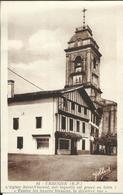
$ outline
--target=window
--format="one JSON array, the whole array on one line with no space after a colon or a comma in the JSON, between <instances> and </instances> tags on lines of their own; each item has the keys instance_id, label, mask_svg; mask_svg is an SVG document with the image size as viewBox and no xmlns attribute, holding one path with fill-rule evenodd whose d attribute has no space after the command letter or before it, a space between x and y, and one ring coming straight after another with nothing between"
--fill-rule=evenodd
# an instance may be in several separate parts
<instances>
[{"instance_id":1,"label":"window","mask_svg":"<svg viewBox=\"0 0 123 195\"><path fill-rule=\"evenodd\" d=\"M60 149L69 149L69 140L65 139L60 139Z\"/></svg>"},{"instance_id":2,"label":"window","mask_svg":"<svg viewBox=\"0 0 123 195\"><path fill-rule=\"evenodd\" d=\"M49 138L38 138L37 141L37 149L44 148L49 148Z\"/></svg>"},{"instance_id":3,"label":"window","mask_svg":"<svg viewBox=\"0 0 123 195\"><path fill-rule=\"evenodd\" d=\"M36 128L42 128L42 117L36 117Z\"/></svg>"},{"instance_id":4,"label":"window","mask_svg":"<svg viewBox=\"0 0 123 195\"><path fill-rule=\"evenodd\" d=\"M95 127L91 126L91 135L94 135L94 128Z\"/></svg>"},{"instance_id":5,"label":"window","mask_svg":"<svg viewBox=\"0 0 123 195\"><path fill-rule=\"evenodd\" d=\"M87 109L88 108L84 107L84 114L87 115Z\"/></svg>"},{"instance_id":6,"label":"window","mask_svg":"<svg viewBox=\"0 0 123 195\"><path fill-rule=\"evenodd\" d=\"M75 110L75 103L73 102L71 102L71 109L74 110Z\"/></svg>"},{"instance_id":7,"label":"window","mask_svg":"<svg viewBox=\"0 0 123 195\"><path fill-rule=\"evenodd\" d=\"M83 45L85 45L90 44L90 40L83 40Z\"/></svg>"},{"instance_id":8,"label":"window","mask_svg":"<svg viewBox=\"0 0 123 195\"><path fill-rule=\"evenodd\" d=\"M63 98L63 105L66 109L67 107L67 99L65 98Z\"/></svg>"},{"instance_id":9,"label":"window","mask_svg":"<svg viewBox=\"0 0 123 195\"><path fill-rule=\"evenodd\" d=\"M96 69L96 59L94 57L93 62L93 68Z\"/></svg>"},{"instance_id":10,"label":"window","mask_svg":"<svg viewBox=\"0 0 123 195\"><path fill-rule=\"evenodd\" d=\"M99 131L100 130L96 129L96 137L100 136L99 135Z\"/></svg>"},{"instance_id":11,"label":"window","mask_svg":"<svg viewBox=\"0 0 123 195\"><path fill-rule=\"evenodd\" d=\"M17 137L17 147L18 149L22 149L23 147L23 137Z\"/></svg>"},{"instance_id":12,"label":"window","mask_svg":"<svg viewBox=\"0 0 123 195\"><path fill-rule=\"evenodd\" d=\"M93 115L93 123L97 122L96 121L96 117L97 116Z\"/></svg>"},{"instance_id":13,"label":"window","mask_svg":"<svg viewBox=\"0 0 123 195\"><path fill-rule=\"evenodd\" d=\"M99 126L100 121L98 117L96 117L96 125Z\"/></svg>"},{"instance_id":14,"label":"window","mask_svg":"<svg viewBox=\"0 0 123 195\"><path fill-rule=\"evenodd\" d=\"M85 150L85 140L83 138L82 143L82 150Z\"/></svg>"},{"instance_id":15,"label":"window","mask_svg":"<svg viewBox=\"0 0 123 195\"><path fill-rule=\"evenodd\" d=\"M77 76L73 76L73 84L82 83L82 75L75 75Z\"/></svg>"},{"instance_id":16,"label":"window","mask_svg":"<svg viewBox=\"0 0 123 195\"><path fill-rule=\"evenodd\" d=\"M18 128L19 130L19 118L13 118L13 129L17 130Z\"/></svg>"},{"instance_id":17,"label":"window","mask_svg":"<svg viewBox=\"0 0 123 195\"><path fill-rule=\"evenodd\" d=\"M75 70L75 72L81 72L82 70L82 68L80 67L76 67Z\"/></svg>"},{"instance_id":18,"label":"window","mask_svg":"<svg viewBox=\"0 0 123 195\"><path fill-rule=\"evenodd\" d=\"M77 56L75 60L75 66L82 66L82 63L83 61L80 56Z\"/></svg>"},{"instance_id":19,"label":"window","mask_svg":"<svg viewBox=\"0 0 123 195\"><path fill-rule=\"evenodd\" d=\"M77 121L76 125L77 123L77 132L81 131L80 130L80 121Z\"/></svg>"},{"instance_id":20,"label":"window","mask_svg":"<svg viewBox=\"0 0 123 195\"><path fill-rule=\"evenodd\" d=\"M64 129L65 131L66 127L66 117L62 116L62 122L61 120L62 129Z\"/></svg>"},{"instance_id":21,"label":"window","mask_svg":"<svg viewBox=\"0 0 123 195\"><path fill-rule=\"evenodd\" d=\"M73 119L70 119L70 130L73 131Z\"/></svg>"},{"instance_id":22,"label":"window","mask_svg":"<svg viewBox=\"0 0 123 195\"><path fill-rule=\"evenodd\" d=\"M84 134L85 132L85 123L83 121L82 127L84 128L82 130Z\"/></svg>"},{"instance_id":23,"label":"window","mask_svg":"<svg viewBox=\"0 0 123 195\"><path fill-rule=\"evenodd\" d=\"M82 81L82 77L80 75L79 77L79 83L83 82Z\"/></svg>"},{"instance_id":24,"label":"window","mask_svg":"<svg viewBox=\"0 0 123 195\"><path fill-rule=\"evenodd\" d=\"M91 122L93 122L93 114L91 112Z\"/></svg>"},{"instance_id":25,"label":"window","mask_svg":"<svg viewBox=\"0 0 123 195\"><path fill-rule=\"evenodd\" d=\"M81 107L82 106L78 105L78 112L81 113Z\"/></svg>"}]
</instances>

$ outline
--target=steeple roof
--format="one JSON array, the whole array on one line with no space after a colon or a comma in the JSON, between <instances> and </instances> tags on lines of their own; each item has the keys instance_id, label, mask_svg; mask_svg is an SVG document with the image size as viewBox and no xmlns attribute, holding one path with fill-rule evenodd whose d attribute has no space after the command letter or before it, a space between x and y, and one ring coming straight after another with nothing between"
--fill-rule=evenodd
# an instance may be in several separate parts
<instances>
[{"instance_id":1,"label":"steeple roof","mask_svg":"<svg viewBox=\"0 0 123 195\"><path fill-rule=\"evenodd\" d=\"M74 42L80 39L83 40L90 38L92 38L93 34L92 36L92 31L88 25L86 26L82 27L84 26L76 28L75 33L71 38L69 42L68 43Z\"/></svg>"},{"instance_id":2,"label":"steeple roof","mask_svg":"<svg viewBox=\"0 0 123 195\"><path fill-rule=\"evenodd\" d=\"M101 57L102 56L100 52L99 51L99 47L95 40L94 40L93 36L92 31L88 25L84 26L83 26L76 28L74 35L72 36L68 43L68 47L69 48L65 49L65 52L73 51L81 49L84 49L90 47L96 52L99 57Z\"/></svg>"}]
</instances>

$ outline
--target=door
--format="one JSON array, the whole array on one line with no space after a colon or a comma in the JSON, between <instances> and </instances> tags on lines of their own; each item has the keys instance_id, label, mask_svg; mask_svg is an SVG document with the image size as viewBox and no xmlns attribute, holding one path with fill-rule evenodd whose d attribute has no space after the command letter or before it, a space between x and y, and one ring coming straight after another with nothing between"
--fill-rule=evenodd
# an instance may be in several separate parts
<instances>
[{"instance_id":1,"label":"door","mask_svg":"<svg viewBox=\"0 0 123 195\"><path fill-rule=\"evenodd\" d=\"M71 153L72 155L76 155L77 153L77 141L73 139L71 141Z\"/></svg>"}]
</instances>

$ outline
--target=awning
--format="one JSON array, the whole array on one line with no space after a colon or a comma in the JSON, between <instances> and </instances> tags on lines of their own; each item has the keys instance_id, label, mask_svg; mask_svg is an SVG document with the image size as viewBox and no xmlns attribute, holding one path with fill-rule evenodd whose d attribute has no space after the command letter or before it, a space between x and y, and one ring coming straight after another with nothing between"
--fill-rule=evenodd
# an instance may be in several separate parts
<instances>
[{"instance_id":1,"label":"awning","mask_svg":"<svg viewBox=\"0 0 123 195\"><path fill-rule=\"evenodd\" d=\"M51 137L51 135L49 134L33 134L32 137L36 138L47 137Z\"/></svg>"},{"instance_id":2,"label":"awning","mask_svg":"<svg viewBox=\"0 0 123 195\"><path fill-rule=\"evenodd\" d=\"M55 137L60 138L58 137L62 138L61 137L63 138L74 139L80 139L83 137L80 135L75 133L67 132L56 131L55 133Z\"/></svg>"}]
</instances>

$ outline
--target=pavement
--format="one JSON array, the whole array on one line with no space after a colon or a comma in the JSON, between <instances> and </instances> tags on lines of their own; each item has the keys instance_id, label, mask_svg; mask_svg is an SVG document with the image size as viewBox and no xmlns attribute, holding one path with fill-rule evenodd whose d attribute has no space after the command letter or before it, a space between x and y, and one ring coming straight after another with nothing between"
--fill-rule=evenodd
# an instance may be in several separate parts
<instances>
[{"instance_id":1,"label":"pavement","mask_svg":"<svg viewBox=\"0 0 123 195\"><path fill-rule=\"evenodd\" d=\"M117 181L117 157L115 156L101 155L35 155L15 154L9 154L8 157L8 179L12 181L94 181L94 178L93 173L99 170L100 168L105 167L111 166L112 171L108 176L106 180L107 181Z\"/></svg>"}]
</instances>

